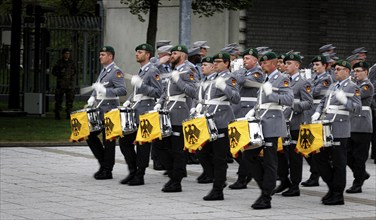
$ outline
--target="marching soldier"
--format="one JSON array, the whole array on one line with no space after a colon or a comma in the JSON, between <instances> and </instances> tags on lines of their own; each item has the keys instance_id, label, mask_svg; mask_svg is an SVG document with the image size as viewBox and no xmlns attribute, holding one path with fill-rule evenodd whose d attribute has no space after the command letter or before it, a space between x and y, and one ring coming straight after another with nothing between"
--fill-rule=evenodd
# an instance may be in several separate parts
<instances>
[{"instance_id":1,"label":"marching soldier","mask_svg":"<svg viewBox=\"0 0 376 220\"><path fill-rule=\"evenodd\" d=\"M277 55L273 52L267 52L260 59L261 66L265 74L267 74L266 81L259 90L262 92L261 101L262 104L257 106L249 111L246 116L247 118L251 118L255 116L255 112L257 109L257 115L261 120L262 129L265 140L265 146L262 148L258 148L245 151L243 157L250 170L253 177L262 191L261 195L251 207L255 209L266 209L271 208L271 198L273 189L275 188L277 175L277 155L278 137L286 137L287 133L287 129L284 115L282 105L287 106L293 106L294 97L293 92L289 85L290 84L289 79L284 77L277 69ZM262 149L263 151L263 162L260 161L259 155Z\"/></svg>"},{"instance_id":2,"label":"marching soldier","mask_svg":"<svg viewBox=\"0 0 376 220\"><path fill-rule=\"evenodd\" d=\"M294 94L294 104L292 108L287 108L285 111L285 116L290 125L291 144L287 146L284 146L282 153L278 153L278 175L282 183L273 191L278 194L288 188L288 190L282 193L282 196L291 197L300 195L299 185L302 179L302 156L295 151L296 146L299 135L300 124L306 123L305 111L311 109L312 103L311 84L305 78L300 75L299 69L302 61L300 55L290 53L283 59L286 67L286 72L290 77L290 85ZM290 172L290 177L288 176Z\"/></svg>"},{"instance_id":3,"label":"marching soldier","mask_svg":"<svg viewBox=\"0 0 376 220\"><path fill-rule=\"evenodd\" d=\"M227 53L221 52L212 57L216 73L206 76L207 79L216 81L212 83L204 90L202 99L204 99L204 113L213 115L218 131L218 139L208 143L199 151L197 153L200 162L207 176L214 178L212 191L202 199L209 201L212 200L224 200L223 189L225 186L227 167L226 156L229 151L229 146L228 131L227 127L229 122L235 119L230 103L236 104L240 101L240 97L235 78L231 77L229 70L230 64L230 55ZM200 102L196 107L196 112L202 112L203 108Z\"/></svg>"},{"instance_id":4,"label":"marching soldier","mask_svg":"<svg viewBox=\"0 0 376 220\"><path fill-rule=\"evenodd\" d=\"M284 61L285 56L286 58L286 54L281 54L279 55L278 56L278 60L277 67L278 71L282 73L282 74L286 74L286 67Z\"/></svg>"},{"instance_id":5,"label":"marching soldier","mask_svg":"<svg viewBox=\"0 0 376 220\"><path fill-rule=\"evenodd\" d=\"M182 125L183 121L189 118L190 110L187 104L187 97L196 98L197 88L196 90L197 76L192 70L187 60L188 49L182 45L176 45L171 50L171 62L175 70L171 74L171 78L168 82L160 99L154 107L154 110L160 110L163 105L169 111L172 128L172 135L164 138L164 142L160 141L155 142L154 147L156 147L162 163L166 169L170 179L164 186L162 190L164 192L181 192L182 190L181 182L186 173L186 164L184 150L184 141Z\"/></svg>"},{"instance_id":6,"label":"marching soldier","mask_svg":"<svg viewBox=\"0 0 376 220\"><path fill-rule=\"evenodd\" d=\"M100 57L99 55L100 63L104 66L97 80L93 85L94 90L87 102L89 106L98 106L102 122L104 118L104 113L119 106L119 96L125 96L127 92L125 86L124 75L122 71L114 62L115 51L113 47L109 46L104 46L100 51ZM105 139L105 132L103 128L102 131L93 132L88 136L87 142L90 148L100 165L99 170L94 174L94 178L98 180L108 179L112 179L112 171L115 161L115 149L116 141L109 141ZM102 133L103 144L97 136Z\"/></svg>"},{"instance_id":7,"label":"marching soldier","mask_svg":"<svg viewBox=\"0 0 376 220\"><path fill-rule=\"evenodd\" d=\"M193 48L198 47L200 48L200 52L201 58L206 57L207 53L207 49L211 48L207 45L207 41L197 41L195 42L194 42L192 46Z\"/></svg>"},{"instance_id":8,"label":"marching soldier","mask_svg":"<svg viewBox=\"0 0 376 220\"><path fill-rule=\"evenodd\" d=\"M235 118L241 118L245 116L256 104L257 99L258 87L256 86L251 87L246 85L245 87L246 81L251 81L261 83L264 81L264 76L261 68L258 63L258 53L256 49L252 48L248 48L242 53L244 68L241 69L233 73L236 77L239 87L239 93L241 97L240 102L237 104L232 105L233 110L234 112ZM238 157L234 159L239 163L239 164L237 181L229 186L230 189L242 189L247 188L247 184L252 178L243 161L241 152L239 152Z\"/></svg>"},{"instance_id":9,"label":"marching soldier","mask_svg":"<svg viewBox=\"0 0 376 220\"><path fill-rule=\"evenodd\" d=\"M360 94L359 87L349 79L351 66L347 61L340 60L336 62L335 70L335 74L337 82L331 85L329 89L330 93L322 99L315 112L312 116L312 121L317 121L322 114L322 119L332 121L331 127L332 134L334 138L333 146L324 148L318 154L314 154L313 158L317 163L318 168L320 175L324 181L328 185L329 191L322 199L324 205L344 205L344 199L343 194L346 183L346 164L347 158L346 145L351 131L349 113L359 114L361 107Z\"/></svg>"},{"instance_id":10,"label":"marching soldier","mask_svg":"<svg viewBox=\"0 0 376 220\"><path fill-rule=\"evenodd\" d=\"M160 80L160 74L158 70L150 61L154 51L151 45L144 43L135 48L136 53L135 56L137 61L141 67L138 74L133 76L130 83L135 87L133 93L126 102L122 106L127 107L131 106L134 110L136 122L139 125L139 115L140 115L154 109L152 108L155 104L155 99L160 97L162 92L162 86ZM142 145L136 143L136 152L134 143L137 132L134 132L119 139L120 148L123 155L128 166L129 172L128 176L119 183L123 184L127 184L131 186L140 185L144 185L145 168L149 166L150 148L150 143L145 143Z\"/></svg>"},{"instance_id":11,"label":"marching soldier","mask_svg":"<svg viewBox=\"0 0 376 220\"><path fill-rule=\"evenodd\" d=\"M326 57L322 55L318 55L312 59L313 77L311 82L312 86L312 90L313 102L312 108L307 112L307 116L311 117L312 116L321 100L325 95L329 87L332 83L332 78L330 73L326 69L328 65ZM319 186L319 178L320 176L318 171L317 166L311 156L306 158L306 160L310 166L310 170L311 174L308 180L301 183L302 186L308 187Z\"/></svg>"},{"instance_id":12,"label":"marching soldier","mask_svg":"<svg viewBox=\"0 0 376 220\"><path fill-rule=\"evenodd\" d=\"M372 133L372 114L370 106L373 98L374 90L373 85L368 78L368 73L369 63L361 61L353 66L355 79L357 84L360 88L360 96L362 104L362 110L360 114L352 114L351 121L351 135L347 149L347 164L353 172L354 180L351 187L345 191L348 193L362 193L362 186L365 180L371 176L366 172L366 162L368 158L368 153L369 151Z\"/></svg>"}]
</instances>

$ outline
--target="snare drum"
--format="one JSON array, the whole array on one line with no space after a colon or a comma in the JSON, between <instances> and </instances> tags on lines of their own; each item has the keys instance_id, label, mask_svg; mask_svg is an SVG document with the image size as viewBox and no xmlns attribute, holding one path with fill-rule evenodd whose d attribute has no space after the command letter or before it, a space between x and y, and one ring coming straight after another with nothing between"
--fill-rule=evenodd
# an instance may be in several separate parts
<instances>
[{"instance_id":1,"label":"snare drum","mask_svg":"<svg viewBox=\"0 0 376 220\"><path fill-rule=\"evenodd\" d=\"M89 129L90 132L95 132L100 130L103 128L103 124L101 120L100 119L100 113L99 109L93 108L87 108L79 110L78 110L71 113L71 119L73 115L77 113L81 113L85 112L87 116Z\"/></svg>"},{"instance_id":2,"label":"snare drum","mask_svg":"<svg viewBox=\"0 0 376 220\"><path fill-rule=\"evenodd\" d=\"M171 136L172 132L171 119L170 121L169 111L167 110L159 110L160 120L161 131L162 137L166 137Z\"/></svg>"},{"instance_id":3,"label":"snare drum","mask_svg":"<svg viewBox=\"0 0 376 220\"><path fill-rule=\"evenodd\" d=\"M329 147L333 145L333 142L334 138L332 134L331 123L329 120L319 120L321 121L311 122L314 124L322 124L323 144L324 147Z\"/></svg>"},{"instance_id":4,"label":"snare drum","mask_svg":"<svg viewBox=\"0 0 376 220\"><path fill-rule=\"evenodd\" d=\"M250 141L249 148L247 149L254 149L263 146L265 142L264 141L264 137L263 135L261 121L257 119L253 118L252 118L248 120L249 129Z\"/></svg>"},{"instance_id":5,"label":"snare drum","mask_svg":"<svg viewBox=\"0 0 376 220\"><path fill-rule=\"evenodd\" d=\"M134 110L130 107L118 107L118 108L120 111L120 117L121 121L122 131L124 135L132 133L136 131L137 130L137 126L136 124Z\"/></svg>"}]
</instances>

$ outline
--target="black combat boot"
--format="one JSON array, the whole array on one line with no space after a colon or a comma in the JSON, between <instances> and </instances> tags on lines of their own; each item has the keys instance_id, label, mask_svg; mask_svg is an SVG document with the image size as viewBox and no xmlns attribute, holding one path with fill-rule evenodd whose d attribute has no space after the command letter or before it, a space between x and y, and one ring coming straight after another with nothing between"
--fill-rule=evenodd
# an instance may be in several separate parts
<instances>
[{"instance_id":1,"label":"black combat boot","mask_svg":"<svg viewBox=\"0 0 376 220\"><path fill-rule=\"evenodd\" d=\"M137 169L136 173L133 179L131 179L128 183L128 185L133 186L144 185L144 178L145 172L145 168L141 168Z\"/></svg>"},{"instance_id":2,"label":"black combat boot","mask_svg":"<svg viewBox=\"0 0 376 220\"><path fill-rule=\"evenodd\" d=\"M127 184L135 177L136 173L136 166L134 165L128 165L129 173L127 177L120 181L122 182L119 183L123 184Z\"/></svg>"}]
</instances>

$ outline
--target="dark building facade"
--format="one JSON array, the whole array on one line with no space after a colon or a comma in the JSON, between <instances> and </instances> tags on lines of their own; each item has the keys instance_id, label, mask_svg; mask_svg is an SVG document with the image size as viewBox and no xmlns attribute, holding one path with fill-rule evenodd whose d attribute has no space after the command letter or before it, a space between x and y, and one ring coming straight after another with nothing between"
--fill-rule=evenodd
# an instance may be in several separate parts
<instances>
[{"instance_id":1,"label":"dark building facade","mask_svg":"<svg viewBox=\"0 0 376 220\"><path fill-rule=\"evenodd\" d=\"M303 0L298 1L292 0L279 1L277 0L253 0L253 6L246 13L246 46L251 47L268 46L278 53L284 53L291 50L298 51L305 57L304 64L307 65L313 57L319 53L318 48L323 45L331 43L336 49L337 56L343 59L348 57L353 49L361 47L365 47L368 51L367 60L372 64L376 62L376 0L370 0L355 1L351 0L321 0L317 1Z\"/></svg>"}]
</instances>

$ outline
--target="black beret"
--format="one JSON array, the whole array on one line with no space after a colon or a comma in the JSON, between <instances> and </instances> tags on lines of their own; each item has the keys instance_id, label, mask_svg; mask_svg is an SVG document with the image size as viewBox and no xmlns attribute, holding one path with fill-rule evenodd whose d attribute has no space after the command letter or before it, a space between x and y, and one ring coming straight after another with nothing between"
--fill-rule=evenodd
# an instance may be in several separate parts
<instances>
[{"instance_id":1,"label":"black beret","mask_svg":"<svg viewBox=\"0 0 376 220\"><path fill-rule=\"evenodd\" d=\"M365 69L369 69L369 65L370 67L369 63L362 61L360 62L358 62L353 65L353 69L358 68L356 67L361 67Z\"/></svg>"}]
</instances>

